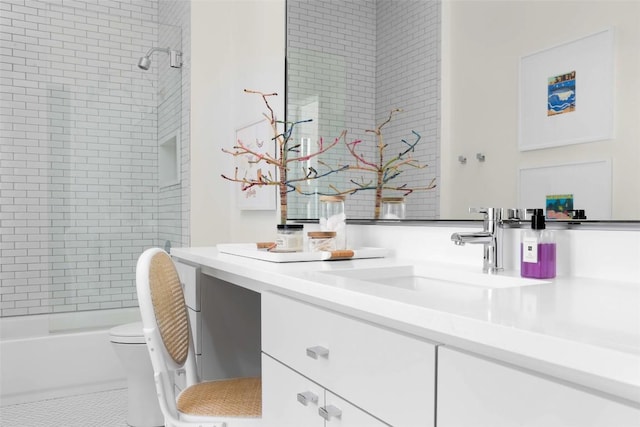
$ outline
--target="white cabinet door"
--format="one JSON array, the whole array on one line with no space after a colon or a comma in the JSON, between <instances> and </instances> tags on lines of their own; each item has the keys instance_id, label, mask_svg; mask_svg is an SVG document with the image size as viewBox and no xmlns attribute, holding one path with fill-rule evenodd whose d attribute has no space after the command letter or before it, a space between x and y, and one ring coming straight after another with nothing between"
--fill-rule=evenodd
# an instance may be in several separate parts
<instances>
[{"instance_id":1,"label":"white cabinet door","mask_svg":"<svg viewBox=\"0 0 640 427\"><path fill-rule=\"evenodd\" d=\"M640 426L640 410L622 404L568 385L465 353L439 346L438 354L437 427L515 427L636 427Z\"/></svg>"}]
</instances>

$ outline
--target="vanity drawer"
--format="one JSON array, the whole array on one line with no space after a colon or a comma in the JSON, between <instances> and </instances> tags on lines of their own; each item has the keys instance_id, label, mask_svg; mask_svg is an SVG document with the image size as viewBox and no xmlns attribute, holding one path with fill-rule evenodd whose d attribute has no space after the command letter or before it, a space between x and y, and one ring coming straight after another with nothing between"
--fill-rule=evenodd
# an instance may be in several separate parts
<instances>
[{"instance_id":1,"label":"vanity drawer","mask_svg":"<svg viewBox=\"0 0 640 427\"><path fill-rule=\"evenodd\" d=\"M376 419L364 411L347 401L332 393L268 356L263 354L262 359L263 370L262 377L263 382L262 421L265 426L290 427L388 427L388 425Z\"/></svg>"},{"instance_id":2,"label":"vanity drawer","mask_svg":"<svg viewBox=\"0 0 640 427\"><path fill-rule=\"evenodd\" d=\"M324 405L324 389L320 386L276 361L263 353L262 358L262 421L265 426L284 427L325 427L324 420L318 414L318 409ZM303 399L298 399L299 394Z\"/></svg>"},{"instance_id":3,"label":"vanity drawer","mask_svg":"<svg viewBox=\"0 0 640 427\"><path fill-rule=\"evenodd\" d=\"M276 294L265 292L262 296L262 351L389 424L396 425L433 426L435 394L435 345L382 327Z\"/></svg>"},{"instance_id":4,"label":"vanity drawer","mask_svg":"<svg viewBox=\"0 0 640 427\"><path fill-rule=\"evenodd\" d=\"M200 273L199 268L174 260L175 266L181 281L185 297L185 301L187 306L194 310L199 311L201 310L200 305L200 288L199 279Z\"/></svg>"}]
</instances>

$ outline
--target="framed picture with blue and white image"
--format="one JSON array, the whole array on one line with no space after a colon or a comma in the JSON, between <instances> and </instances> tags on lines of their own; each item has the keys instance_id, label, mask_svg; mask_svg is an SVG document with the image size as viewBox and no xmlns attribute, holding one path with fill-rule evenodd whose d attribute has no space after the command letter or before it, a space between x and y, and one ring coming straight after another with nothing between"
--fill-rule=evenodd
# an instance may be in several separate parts
<instances>
[{"instance_id":1,"label":"framed picture with blue and white image","mask_svg":"<svg viewBox=\"0 0 640 427\"><path fill-rule=\"evenodd\" d=\"M613 138L614 118L614 28L608 28L596 33L521 57L519 73L519 150L524 151L609 139Z\"/></svg>"}]
</instances>

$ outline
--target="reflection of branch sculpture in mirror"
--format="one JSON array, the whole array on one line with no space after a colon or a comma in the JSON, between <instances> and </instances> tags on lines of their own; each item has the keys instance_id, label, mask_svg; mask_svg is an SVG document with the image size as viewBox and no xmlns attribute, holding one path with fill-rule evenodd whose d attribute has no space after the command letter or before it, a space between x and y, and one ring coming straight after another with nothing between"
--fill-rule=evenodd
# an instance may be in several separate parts
<instances>
[{"instance_id":1,"label":"reflection of branch sculpture in mirror","mask_svg":"<svg viewBox=\"0 0 640 427\"><path fill-rule=\"evenodd\" d=\"M403 139L404 147L402 151L389 160L385 160L385 149L389 146L383 141L382 128L391 121L394 114L402 110L394 109L390 113L388 118L374 129L364 131L375 134L377 141L377 160L370 161L356 151L357 147L363 141L357 140L346 144L349 151L356 161L355 165L349 166L349 170L359 170L374 173L377 181L366 181L362 178L358 181L352 179L351 182L357 187L344 191L337 191L341 194L352 194L359 191L376 189L374 218L379 220L383 190L402 192L405 197L414 191L435 189L435 177L425 187L408 187L407 184L395 185L391 182L403 172L403 167L410 167L420 169L424 168L428 165L422 165L411 156L422 137L417 132L411 131L416 138L414 142L410 143Z\"/></svg>"},{"instance_id":2,"label":"reflection of branch sculpture in mirror","mask_svg":"<svg viewBox=\"0 0 640 427\"><path fill-rule=\"evenodd\" d=\"M281 212L281 224L286 223L287 215L287 193L298 190L297 185L301 182L318 179L348 168L348 165L326 171L321 172L311 167L304 171L300 177L289 178L290 167L300 162L305 162L327 151L336 145L347 135L345 130L330 144L324 145L322 137L318 142L317 151L300 157L300 145L291 140L295 126L301 123L309 122L312 120L305 120L293 122L277 121L273 110L269 104L268 97L277 95L277 93L264 93L245 89L244 93L257 94L261 96L269 113L263 113L271 127L276 150L275 156L268 152L260 152L250 147L247 141L238 140L232 151L223 148L223 152L236 156L246 156L252 164L262 163L266 166L274 166L277 170L277 178L270 171L263 175L262 169L257 170L256 176L239 176L237 166L233 177L229 177L222 174L223 179L241 183L242 191L246 191L254 187L271 186L278 186ZM279 124L284 125L284 132L280 133L277 128Z\"/></svg>"}]
</instances>

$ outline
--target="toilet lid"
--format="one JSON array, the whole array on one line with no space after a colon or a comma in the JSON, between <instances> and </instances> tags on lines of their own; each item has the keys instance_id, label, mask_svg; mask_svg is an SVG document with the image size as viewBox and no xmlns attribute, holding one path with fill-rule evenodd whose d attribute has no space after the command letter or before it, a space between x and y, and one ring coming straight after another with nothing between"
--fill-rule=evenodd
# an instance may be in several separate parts
<instances>
[{"instance_id":1,"label":"toilet lid","mask_svg":"<svg viewBox=\"0 0 640 427\"><path fill-rule=\"evenodd\" d=\"M145 339L144 339L142 322L135 322L132 323L121 325L115 327L110 330L110 341L115 343L134 344L145 344Z\"/></svg>"}]
</instances>

